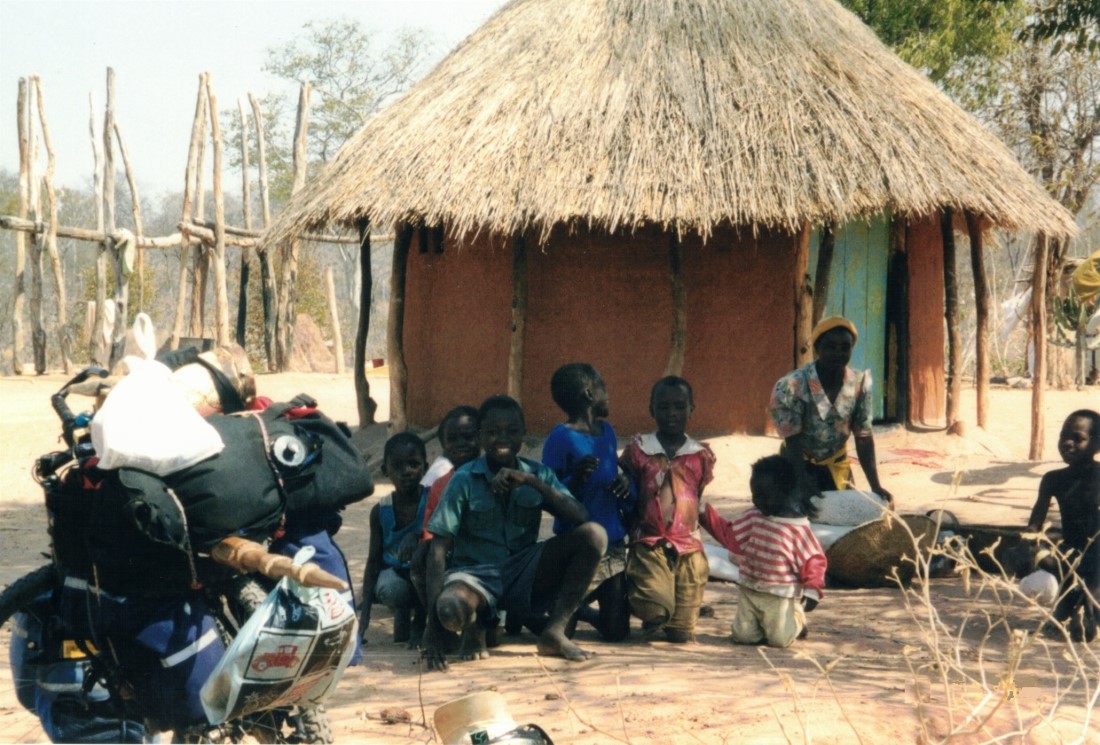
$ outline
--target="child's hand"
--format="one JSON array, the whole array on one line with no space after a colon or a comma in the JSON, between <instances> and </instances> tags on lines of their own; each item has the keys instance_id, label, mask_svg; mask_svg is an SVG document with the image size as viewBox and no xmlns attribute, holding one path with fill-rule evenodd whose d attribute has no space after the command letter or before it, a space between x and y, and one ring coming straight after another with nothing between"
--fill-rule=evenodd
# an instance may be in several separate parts
<instances>
[{"instance_id":1,"label":"child's hand","mask_svg":"<svg viewBox=\"0 0 1100 745\"><path fill-rule=\"evenodd\" d=\"M630 494L630 482L627 476L623 473L619 473L609 486L611 493L619 500L625 500L629 498Z\"/></svg>"},{"instance_id":2,"label":"child's hand","mask_svg":"<svg viewBox=\"0 0 1100 745\"><path fill-rule=\"evenodd\" d=\"M507 494L517 487L528 483L532 475L518 470L507 468L501 468L491 482L491 487L494 494L499 496Z\"/></svg>"},{"instance_id":3,"label":"child's hand","mask_svg":"<svg viewBox=\"0 0 1100 745\"><path fill-rule=\"evenodd\" d=\"M404 564L408 564L411 560L416 550L420 536L419 533L410 533L405 535L398 547L396 554L397 559Z\"/></svg>"},{"instance_id":4,"label":"child's hand","mask_svg":"<svg viewBox=\"0 0 1100 745\"><path fill-rule=\"evenodd\" d=\"M583 458L575 464L571 480L572 486L577 489L581 487L599 466L599 459L594 456L590 455Z\"/></svg>"}]
</instances>

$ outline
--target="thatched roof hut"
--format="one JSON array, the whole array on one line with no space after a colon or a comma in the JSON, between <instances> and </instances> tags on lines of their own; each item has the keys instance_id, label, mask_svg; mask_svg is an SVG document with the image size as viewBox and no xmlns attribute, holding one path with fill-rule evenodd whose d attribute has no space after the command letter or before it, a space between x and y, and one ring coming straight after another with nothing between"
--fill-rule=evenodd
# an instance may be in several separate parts
<instances>
[{"instance_id":1,"label":"thatched roof hut","mask_svg":"<svg viewBox=\"0 0 1100 745\"><path fill-rule=\"evenodd\" d=\"M513 0L466 40L417 85L367 124L292 202L273 227L272 239L331 223L444 225L449 241L470 256L505 236L526 235L549 255L577 249L577 237L614 236L621 242L682 240L684 255L750 243L772 249L811 225L869 220L882 215L912 225L947 208L980 216L986 225L1065 236L1077 232L1073 219L1019 166L1008 150L929 81L894 55L857 18L832 0ZM774 266L761 277L786 307L798 278L776 282ZM789 341L778 358L753 373L773 379L791 366ZM757 429L759 415L750 420L714 422L722 428ZM412 418L436 416L447 404L432 400ZM565 345L557 361L575 359L583 350ZM546 399L546 381L539 378L531 392ZM789 309L776 325L792 334ZM797 248L783 260L797 269ZM692 377L690 348L684 374ZM421 270L409 265L410 284Z\"/></svg>"}]
</instances>

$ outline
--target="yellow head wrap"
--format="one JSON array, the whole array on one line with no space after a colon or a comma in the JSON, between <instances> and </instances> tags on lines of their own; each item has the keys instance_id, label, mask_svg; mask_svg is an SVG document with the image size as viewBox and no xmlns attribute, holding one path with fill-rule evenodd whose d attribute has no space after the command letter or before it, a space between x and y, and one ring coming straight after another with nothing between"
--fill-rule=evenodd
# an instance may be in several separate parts
<instances>
[{"instance_id":1,"label":"yellow head wrap","mask_svg":"<svg viewBox=\"0 0 1100 745\"><path fill-rule=\"evenodd\" d=\"M820 337L828 331L838 328L842 328L847 330L852 334L853 340L853 346L858 339L858 333L854 324L847 319L841 316L833 316L822 319L813 329L811 336L811 346L815 345Z\"/></svg>"}]
</instances>

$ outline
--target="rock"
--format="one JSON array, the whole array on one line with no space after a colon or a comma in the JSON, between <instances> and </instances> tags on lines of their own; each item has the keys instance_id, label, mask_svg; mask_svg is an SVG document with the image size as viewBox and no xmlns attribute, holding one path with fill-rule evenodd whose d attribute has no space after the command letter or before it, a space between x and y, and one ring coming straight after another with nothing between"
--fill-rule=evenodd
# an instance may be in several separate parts
<instances>
[{"instance_id":1,"label":"rock","mask_svg":"<svg viewBox=\"0 0 1100 745\"><path fill-rule=\"evenodd\" d=\"M311 372L332 373L336 372L336 362L334 356L324 340L320 329L311 317L306 314L298 314L296 318L293 345L289 366L290 370L296 372Z\"/></svg>"}]
</instances>

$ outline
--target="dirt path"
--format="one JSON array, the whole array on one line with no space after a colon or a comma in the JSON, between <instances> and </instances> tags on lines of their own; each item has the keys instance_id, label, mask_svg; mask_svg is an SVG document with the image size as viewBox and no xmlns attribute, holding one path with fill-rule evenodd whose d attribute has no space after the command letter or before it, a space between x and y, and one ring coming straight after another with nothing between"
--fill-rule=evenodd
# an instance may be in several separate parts
<instances>
[{"instance_id":1,"label":"dirt path","mask_svg":"<svg viewBox=\"0 0 1100 745\"><path fill-rule=\"evenodd\" d=\"M449 673L421 673L416 654L390 642L392 619L377 607L363 666L350 670L328 706L340 742L389 743L430 742L432 733L422 725L438 705L466 693L495 687L506 699L516 721L540 723L559 743L686 743L857 742L914 742L925 725L934 736L945 732L949 708L956 716L987 693L968 680L949 680L921 693L916 683L936 680L917 668L930 662L928 627L914 620L898 590L834 590L811 617L811 636L787 651L735 646L726 641L738 594L734 585L712 581L704 597L714 616L700 619L698 643L686 646L642 642L636 634L621 645L604 644L583 624L576 638L599 654L583 665L534 656L533 636L510 639L485 662L453 664ZM1075 408L1100 405L1096 390L1047 393L1045 462L1027 462L1030 391L994 389L991 427L985 434L972 427L968 438L890 428L876 435L882 480L893 492L903 513L947 506L967 522L1021 525L1027 517L1041 474L1057 465L1054 438L1066 413ZM42 563L47 546L40 492L29 475L35 457L56 446L57 427L47 397L63 381L60 376L0 379L0 400L8 422L0 459L6 475L0 495L0 586ZM1075 669L1062 646L1032 646L1026 654L1018 693L962 742L979 741L1032 724L1028 742L1100 741L1093 711L1093 731L1085 733L1086 707L1081 680L1071 685L1052 721L1040 720L1058 694L1051 668L1065 676ZM928 589L936 610L959 635L960 659L973 671L984 671L995 690L1014 636L1003 623L987 633L985 621L956 628L967 613L988 612L995 620L1007 615L1013 628L1034 628L1038 615L1017 602L1002 610L994 593L972 587L968 597L960 579L935 580ZM775 438L730 436L710 439L718 458L717 477L707 496L723 513L732 514L747 504L748 466L755 458L777 450ZM333 418L356 420L351 378L322 375L281 375L260 377L259 391L279 401L303 390L314 395ZM0 668L0 742L35 742L44 738L35 718L16 703L5 653ZM339 538L355 577L361 576L366 553L367 517L374 500L390 489L383 482L373 498L349 508ZM379 719L384 708L408 711L414 724L387 724ZM388 397L384 378L370 379L385 417ZM1096 644L1090 649L1093 687L1099 672ZM967 391L963 412L974 410L973 391ZM0 647L7 648L10 630L0 632ZM826 680L817 667L833 665Z\"/></svg>"}]
</instances>

